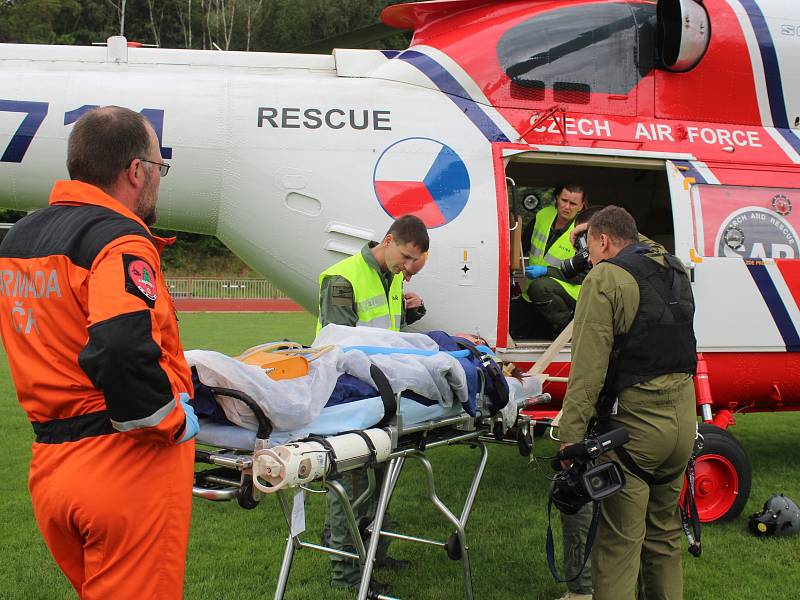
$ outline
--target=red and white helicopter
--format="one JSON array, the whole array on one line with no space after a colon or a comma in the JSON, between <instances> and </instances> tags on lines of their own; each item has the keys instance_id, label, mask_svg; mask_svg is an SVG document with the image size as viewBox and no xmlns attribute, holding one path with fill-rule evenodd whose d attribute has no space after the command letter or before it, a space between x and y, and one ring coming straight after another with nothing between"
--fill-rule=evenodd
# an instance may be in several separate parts
<instances>
[{"instance_id":1,"label":"red and white helicopter","mask_svg":"<svg viewBox=\"0 0 800 600\"><path fill-rule=\"evenodd\" d=\"M65 154L70 125L91 106L116 104L142 111L157 128L164 158L175 167L161 185L159 226L214 235L310 311L316 311L318 273L370 240L379 239L395 215L414 212L429 224L433 249L426 268L409 286L425 298L429 313L419 326L480 334L508 361L534 362L548 345L540 340L512 340L508 334L509 289L520 260L510 250L518 210L511 187L551 187L568 180L584 184L594 204L620 204L634 215L642 232L667 246L691 268L697 305L696 332L709 386L698 386L706 449L697 466L697 499L705 521L736 516L746 504L751 468L742 448L725 430L736 412L800 409L800 83L800 7L792 0L440 0L391 6L381 14L385 25L414 31L406 51L336 49L329 55L255 53L129 48L124 38L111 38L107 47L0 46L0 206L28 210L45 205L53 179L66 178ZM568 345L547 369L556 379L568 372ZM563 392L563 383L550 383L550 390Z\"/></svg>"}]
</instances>

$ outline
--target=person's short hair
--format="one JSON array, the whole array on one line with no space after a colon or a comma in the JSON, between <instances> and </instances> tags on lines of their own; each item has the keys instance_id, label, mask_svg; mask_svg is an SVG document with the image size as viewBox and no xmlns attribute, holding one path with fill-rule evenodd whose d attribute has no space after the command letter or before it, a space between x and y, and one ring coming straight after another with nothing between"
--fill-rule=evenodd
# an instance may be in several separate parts
<instances>
[{"instance_id":1,"label":"person's short hair","mask_svg":"<svg viewBox=\"0 0 800 600\"><path fill-rule=\"evenodd\" d=\"M595 206L590 206L579 212L575 219L575 226L585 223L589 222L592 216L604 208L603 206L597 205Z\"/></svg>"},{"instance_id":2,"label":"person's short hair","mask_svg":"<svg viewBox=\"0 0 800 600\"><path fill-rule=\"evenodd\" d=\"M420 251L427 252L429 248L429 237L427 229L424 223L419 217L412 215L405 215L396 219L387 232L386 235L392 234L394 240L399 244L411 244L419 248Z\"/></svg>"},{"instance_id":3,"label":"person's short hair","mask_svg":"<svg viewBox=\"0 0 800 600\"><path fill-rule=\"evenodd\" d=\"M604 234L611 238L615 243L627 245L638 241L638 232L635 220L625 209L614 205L609 205L594 214L589 221L589 234L595 237Z\"/></svg>"},{"instance_id":4,"label":"person's short hair","mask_svg":"<svg viewBox=\"0 0 800 600\"><path fill-rule=\"evenodd\" d=\"M144 116L129 109L116 106L108 106L87 111L74 125L68 141L67 168L71 179L81 181L106 190L114 185L121 173L126 170L135 158L146 158L149 154L151 141Z\"/></svg>"},{"instance_id":5,"label":"person's short hair","mask_svg":"<svg viewBox=\"0 0 800 600\"><path fill-rule=\"evenodd\" d=\"M566 190L573 193L581 193L584 202L587 207L589 203L589 197L583 186L579 184L573 183L568 183L557 186L556 189L554 198L557 200L560 196L562 191Z\"/></svg>"}]
</instances>

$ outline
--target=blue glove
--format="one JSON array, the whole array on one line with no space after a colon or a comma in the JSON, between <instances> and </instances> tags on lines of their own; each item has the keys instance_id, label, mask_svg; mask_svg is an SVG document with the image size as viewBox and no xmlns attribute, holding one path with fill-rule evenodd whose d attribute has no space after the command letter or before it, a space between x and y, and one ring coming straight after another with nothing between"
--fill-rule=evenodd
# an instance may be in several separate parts
<instances>
[{"instance_id":1,"label":"blue glove","mask_svg":"<svg viewBox=\"0 0 800 600\"><path fill-rule=\"evenodd\" d=\"M180 398L180 406L183 410L185 414L185 427L183 437L177 442L178 444L183 443L195 437L199 431L199 422L193 408L189 403L189 396L185 393L181 393Z\"/></svg>"},{"instance_id":2,"label":"blue glove","mask_svg":"<svg viewBox=\"0 0 800 600\"><path fill-rule=\"evenodd\" d=\"M546 275L547 271L547 267L540 265L535 265L533 266L529 266L525 268L525 274L526 278L531 279L535 279Z\"/></svg>"}]
</instances>

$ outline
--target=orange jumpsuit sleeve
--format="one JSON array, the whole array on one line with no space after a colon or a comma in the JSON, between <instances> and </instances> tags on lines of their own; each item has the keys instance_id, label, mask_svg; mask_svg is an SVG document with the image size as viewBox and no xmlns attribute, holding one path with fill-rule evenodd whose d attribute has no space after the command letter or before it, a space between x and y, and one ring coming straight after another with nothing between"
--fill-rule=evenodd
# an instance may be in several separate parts
<instances>
[{"instance_id":1,"label":"orange jumpsuit sleeve","mask_svg":"<svg viewBox=\"0 0 800 600\"><path fill-rule=\"evenodd\" d=\"M110 419L114 428L142 441L159 444L173 444L181 438L185 425L185 415L179 403L182 398L189 399L189 390L176 389L178 377L171 378L163 358L165 341L156 312L172 309L167 298L159 297L159 282L155 279L161 277L159 256L152 242L147 237L131 235L118 238L101 250L93 263L88 282L88 340L77 360L95 387L103 391Z\"/></svg>"}]
</instances>

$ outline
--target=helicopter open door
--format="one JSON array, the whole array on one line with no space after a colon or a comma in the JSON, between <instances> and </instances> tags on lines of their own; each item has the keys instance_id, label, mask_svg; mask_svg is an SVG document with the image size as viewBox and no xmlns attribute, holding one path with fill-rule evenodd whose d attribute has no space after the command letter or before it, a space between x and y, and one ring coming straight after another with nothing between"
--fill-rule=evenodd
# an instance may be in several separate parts
<instances>
[{"instance_id":1,"label":"helicopter open door","mask_svg":"<svg viewBox=\"0 0 800 600\"><path fill-rule=\"evenodd\" d=\"M693 227L691 196L685 174L688 170L680 155L650 157L641 153L607 154L577 152L566 148L555 151L507 151L504 175L508 191L509 254L508 269L509 305L514 302L518 286L524 286L525 282L516 247L530 234L530 224L538 210L553 202L556 187L569 183L582 185L591 206L615 204L623 207L633 215L641 232L675 254L688 265L692 265ZM508 345L500 348L505 359L523 363L535 361L549 344L551 340L516 336L512 333L508 336ZM570 348L566 345L554 362L570 362ZM518 214L523 229L513 225Z\"/></svg>"},{"instance_id":2,"label":"helicopter open door","mask_svg":"<svg viewBox=\"0 0 800 600\"><path fill-rule=\"evenodd\" d=\"M627 209L634 217L641 232L677 256L691 272L696 306L695 327L699 351L734 352L773 352L800 351L800 237L800 212L793 211L793 202L800 201L800 190L793 188L719 185L706 167L688 157L660 158L571 154L567 149L558 153L536 152L509 153L504 176L517 185L509 187L509 223L517 210L525 223L530 223L538 209L552 201L553 187L569 181L584 185L591 205L617 204ZM503 351L505 359L532 363L550 342L509 336ZM524 283L516 258L513 239L521 234L510 226L508 274L513 302L513 283ZM525 202L514 203L514 194L524 199L532 189L541 196L540 205L525 213ZM568 345L560 358L569 362Z\"/></svg>"},{"instance_id":3,"label":"helicopter open door","mask_svg":"<svg viewBox=\"0 0 800 600\"><path fill-rule=\"evenodd\" d=\"M689 167L682 164L667 160L665 166L666 177L668 182L674 234L674 247L668 249L685 264L691 268L693 264L692 259L696 254L696 245L694 231L694 217L692 213L692 206L689 189L694 179L689 178L688 173ZM648 235L647 231L642 231L643 235Z\"/></svg>"}]
</instances>

